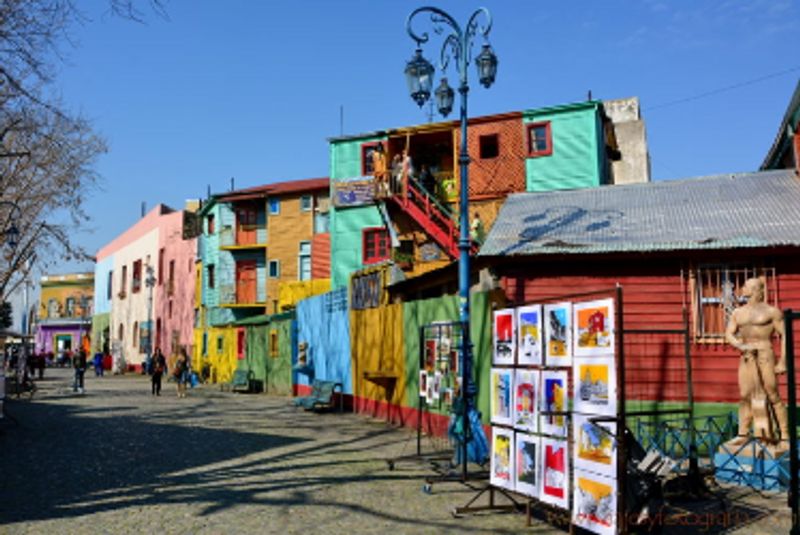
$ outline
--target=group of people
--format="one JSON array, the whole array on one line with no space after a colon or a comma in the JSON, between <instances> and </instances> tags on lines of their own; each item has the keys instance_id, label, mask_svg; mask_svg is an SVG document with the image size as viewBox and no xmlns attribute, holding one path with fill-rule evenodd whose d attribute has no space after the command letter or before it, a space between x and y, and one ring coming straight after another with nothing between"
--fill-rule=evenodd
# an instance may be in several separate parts
<instances>
[{"instance_id":1,"label":"group of people","mask_svg":"<svg viewBox=\"0 0 800 535\"><path fill-rule=\"evenodd\" d=\"M380 142L372 152L372 169L375 180L376 197L388 196L394 193L406 193L406 186L408 177L416 177L415 171L412 159L407 148L400 154L396 154L392 160L391 165L391 169L388 169L385 152L384 145ZM433 180L433 175L428 171L431 180Z\"/></svg>"},{"instance_id":2,"label":"group of people","mask_svg":"<svg viewBox=\"0 0 800 535\"><path fill-rule=\"evenodd\" d=\"M168 367L166 359L160 348L156 348L154 354L148 358L145 364L145 370L151 377L151 394L154 396L160 396L162 388L162 379L168 372ZM177 386L177 395L180 399L186 397L187 387L190 383L192 378L192 374L189 356L184 349L181 349L176 359L172 370L172 374Z\"/></svg>"}]
</instances>

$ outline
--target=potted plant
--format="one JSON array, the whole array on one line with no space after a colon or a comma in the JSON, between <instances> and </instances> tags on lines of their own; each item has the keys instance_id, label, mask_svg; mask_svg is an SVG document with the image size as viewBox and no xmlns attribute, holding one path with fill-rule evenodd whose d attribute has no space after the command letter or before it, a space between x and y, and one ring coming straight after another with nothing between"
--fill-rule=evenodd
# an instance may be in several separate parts
<instances>
[{"instance_id":1,"label":"potted plant","mask_svg":"<svg viewBox=\"0 0 800 535\"><path fill-rule=\"evenodd\" d=\"M393 254L393 259L396 266L403 270L411 270L413 267L414 259L414 255L411 253L399 251L395 251Z\"/></svg>"}]
</instances>

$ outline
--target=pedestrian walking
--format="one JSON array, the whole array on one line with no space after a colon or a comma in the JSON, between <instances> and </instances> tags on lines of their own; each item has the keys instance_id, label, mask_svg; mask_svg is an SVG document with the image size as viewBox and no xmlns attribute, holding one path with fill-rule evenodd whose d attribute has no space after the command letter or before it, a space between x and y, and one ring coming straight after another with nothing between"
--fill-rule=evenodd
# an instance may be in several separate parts
<instances>
[{"instance_id":1,"label":"pedestrian walking","mask_svg":"<svg viewBox=\"0 0 800 535\"><path fill-rule=\"evenodd\" d=\"M93 358L93 364L96 376L97 377L102 377L104 373L103 368L103 353L98 351Z\"/></svg>"},{"instance_id":2,"label":"pedestrian walking","mask_svg":"<svg viewBox=\"0 0 800 535\"><path fill-rule=\"evenodd\" d=\"M82 349L75 355L74 355L72 360L74 371L74 380L73 391L75 392L84 393L84 376L87 365L87 356L85 351Z\"/></svg>"},{"instance_id":3,"label":"pedestrian walking","mask_svg":"<svg viewBox=\"0 0 800 535\"><path fill-rule=\"evenodd\" d=\"M163 375L167 370L166 360L160 348L156 348L153 358L152 365L152 374L151 379L152 391L152 395L160 396Z\"/></svg>"},{"instance_id":4,"label":"pedestrian walking","mask_svg":"<svg viewBox=\"0 0 800 535\"><path fill-rule=\"evenodd\" d=\"M177 395L180 399L186 396L186 389L189 373L189 364L188 357L184 349L182 348L177 358L173 372L177 385Z\"/></svg>"}]
</instances>

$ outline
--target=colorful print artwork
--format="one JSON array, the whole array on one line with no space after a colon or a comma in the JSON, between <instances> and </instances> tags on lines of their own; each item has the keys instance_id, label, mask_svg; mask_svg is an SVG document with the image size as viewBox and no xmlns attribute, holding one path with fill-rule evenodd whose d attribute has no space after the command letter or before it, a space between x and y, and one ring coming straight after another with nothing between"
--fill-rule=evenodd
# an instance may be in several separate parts
<instances>
[{"instance_id":1,"label":"colorful print artwork","mask_svg":"<svg viewBox=\"0 0 800 535\"><path fill-rule=\"evenodd\" d=\"M514 488L517 492L532 497L539 497L538 487L539 459L538 455L540 438L538 436L525 433L516 432L515 437L515 477Z\"/></svg>"},{"instance_id":2,"label":"colorful print artwork","mask_svg":"<svg viewBox=\"0 0 800 535\"><path fill-rule=\"evenodd\" d=\"M493 430L492 451L490 461L490 482L494 485L512 490L514 483L513 477L514 471L513 436L513 430L494 427Z\"/></svg>"},{"instance_id":3,"label":"colorful print artwork","mask_svg":"<svg viewBox=\"0 0 800 535\"><path fill-rule=\"evenodd\" d=\"M592 532L602 535L612 535L616 533L616 513L617 505L616 501L617 489L615 480L588 472L576 469L575 474L573 502L573 523Z\"/></svg>"},{"instance_id":4,"label":"colorful print artwork","mask_svg":"<svg viewBox=\"0 0 800 535\"><path fill-rule=\"evenodd\" d=\"M510 425L512 421L512 408L513 370L501 368L493 368L491 371L491 383L490 387L491 395L490 403L491 407L491 422L504 425Z\"/></svg>"},{"instance_id":5,"label":"colorful print artwork","mask_svg":"<svg viewBox=\"0 0 800 535\"><path fill-rule=\"evenodd\" d=\"M541 423L542 433L563 437L566 436L566 417L562 414L546 414L551 413L565 412L567 409L568 379L566 371L542 371L541 386L541 404L540 408L541 414Z\"/></svg>"},{"instance_id":6,"label":"colorful print artwork","mask_svg":"<svg viewBox=\"0 0 800 535\"><path fill-rule=\"evenodd\" d=\"M544 327L545 361L548 366L570 366L572 362L572 322L571 303L565 302L545 305L542 320Z\"/></svg>"},{"instance_id":7,"label":"colorful print artwork","mask_svg":"<svg viewBox=\"0 0 800 535\"><path fill-rule=\"evenodd\" d=\"M542 307L539 305L524 306L517 309L518 343L518 364L523 365L542 365Z\"/></svg>"},{"instance_id":8,"label":"colorful print artwork","mask_svg":"<svg viewBox=\"0 0 800 535\"><path fill-rule=\"evenodd\" d=\"M611 298L574 304L575 345L575 356L614 355L614 302Z\"/></svg>"},{"instance_id":9,"label":"colorful print artwork","mask_svg":"<svg viewBox=\"0 0 800 535\"><path fill-rule=\"evenodd\" d=\"M494 312L493 355L493 363L497 365L513 365L516 342L515 329L515 309L502 309Z\"/></svg>"},{"instance_id":10,"label":"colorful print artwork","mask_svg":"<svg viewBox=\"0 0 800 535\"><path fill-rule=\"evenodd\" d=\"M616 478L616 456L617 452L615 440L616 423L612 422L597 421L593 422L590 415L581 415L574 412L573 416L574 462L575 469L579 468L612 478Z\"/></svg>"},{"instance_id":11,"label":"colorful print artwork","mask_svg":"<svg viewBox=\"0 0 800 535\"><path fill-rule=\"evenodd\" d=\"M538 426L537 395L539 388L539 374L538 370L518 369L515 372L514 387L513 410L513 424L516 428L532 432L538 432Z\"/></svg>"},{"instance_id":12,"label":"colorful print artwork","mask_svg":"<svg viewBox=\"0 0 800 535\"><path fill-rule=\"evenodd\" d=\"M569 469L567 453L567 441L543 437L541 443L541 453L540 457L541 471L541 485L540 500L562 508L568 508L569 474Z\"/></svg>"},{"instance_id":13,"label":"colorful print artwork","mask_svg":"<svg viewBox=\"0 0 800 535\"><path fill-rule=\"evenodd\" d=\"M616 375L613 357L592 357L590 358L577 358L573 369L574 377L574 410L579 412L612 415L616 414L617 402Z\"/></svg>"}]
</instances>

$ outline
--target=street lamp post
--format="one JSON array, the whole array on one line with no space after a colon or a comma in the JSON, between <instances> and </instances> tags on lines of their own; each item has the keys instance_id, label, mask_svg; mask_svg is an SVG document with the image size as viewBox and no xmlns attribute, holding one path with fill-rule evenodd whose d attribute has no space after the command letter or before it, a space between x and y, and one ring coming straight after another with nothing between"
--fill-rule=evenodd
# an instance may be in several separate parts
<instances>
[{"instance_id":1,"label":"street lamp post","mask_svg":"<svg viewBox=\"0 0 800 535\"><path fill-rule=\"evenodd\" d=\"M428 16L434 32L445 36L440 53L440 70L445 73L451 59L454 61L459 78L461 140L459 158L460 174L459 247L459 310L462 329L462 387L463 433L462 448L463 478L467 478L467 440L469 425L469 415L474 409L474 400L477 388L472 378L472 350L469 333L470 321L469 289L470 285L470 257L468 168L470 160L467 148L468 123L467 125L468 68L472 58L472 47L476 37L481 36L484 41L481 51L475 59L479 80L484 87L489 88L495 80L498 61L488 42L488 37L492 24L491 13L485 8L480 8L473 13L463 29L449 14L436 7L422 7L413 11L408 17L406 24L407 32L417 45L414 57L406 64L405 73L411 97L420 107L430 98L434 76L434 67L422 55L421 46L429 40L428 32L418 33L413 30L412 23L417 16ZM454 93L444 76L435 92L437 108L444 117L452 110Z\"/></svg>"},{"instance_id":2,"label":"street lamp post","mask_svg":"<svg viewBox=\"0 0 800 535\"><path fill-rule=\"evenodd\" d=\"M18 218L21 214L21 209L15 202L6 200L0 200L0 207L6 206L10 208L8 215L0 233L2 233L5 244L12 252L18 244L20 233L15 221L14 213L16 212Z\"/></svg>"},{"instance_id":3,"label":"street lamp post","mask_svg":"<svg viewBox=\"0 0 800 535\"><path fill-rule=\"evenodd\" d=\"M148 332L145 357L147 359L151 357L152 351L152 342L153 334L152 317L153 289L156 283L156 279L154 275L154 270L152 266L148 265L146 267L146 273L145 284L148 289L147 318Z\"/></svg>"}]
</instances>

